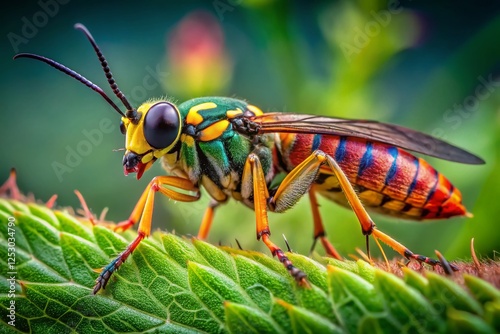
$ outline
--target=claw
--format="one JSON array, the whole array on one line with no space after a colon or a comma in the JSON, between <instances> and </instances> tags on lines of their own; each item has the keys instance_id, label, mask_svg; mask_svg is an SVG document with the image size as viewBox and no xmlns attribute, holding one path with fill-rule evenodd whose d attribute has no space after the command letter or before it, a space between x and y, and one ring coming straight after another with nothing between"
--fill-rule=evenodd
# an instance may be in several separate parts
<instances>
[{"instance_id":1,"label":"claw","mask_svg":"<svg viewBox=\"0 0 500 334\"><path fill-rule=\"evenodd\" d=\"M435 252L440 261L440 264L444 271L446 275L452 275L453 273L453 271L451 265L444 257L439 251L435 250Z\"/></svg>"},{"instance_id":2,"label":"claw","mask_svg":"<svg viewBox=\"0 0 500 334\"><path fill-rule=\"evenodd\" d=\"M434 266L439 265L446 271L448 269L444 268L444 263L434 259L421 255L412 253L412 252L407 249L406 251L405 249L404 256L409 260L413 259L417 261L422 264L422 263L426 263L434 267ZM451 270L455 271L459 270L457 266L453 264L449 263L445 260Z\"/></svg>"},{"instance_id":3,"label":"claw","mask_svg":"<svg viewBox=\"0 0 500 334\"><path fill-rule=\"evenodd\" d=\"M285 234L282 234L284 240L287 247L288 252L292 252L292 251L289 244L287 239L286 238Z\"/></svg>"}]
</instances>

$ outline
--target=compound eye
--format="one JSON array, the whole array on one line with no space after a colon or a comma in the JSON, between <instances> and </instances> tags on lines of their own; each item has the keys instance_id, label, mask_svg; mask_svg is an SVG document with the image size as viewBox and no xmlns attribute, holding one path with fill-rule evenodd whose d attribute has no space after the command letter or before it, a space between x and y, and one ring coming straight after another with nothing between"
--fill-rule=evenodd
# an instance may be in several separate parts
<instances>
[{"instance_id":1,"label":"compound eye","mask_svg":"<svg viewBox=\"0 0 500 334\"><path fill-rule=\"evenodd\" d=\"M158 149L163 149L172 145L177 139L179 135L181 125L179 112L175 106L167 102L161 102L152 106L146 114L144 122L144 134L146 140L151 147Z\"/></svg>"},{"instance_id":2,"label":"compound eye","mask_svg":"<svg viewBox=\"0 0 500 334\"><path fill-rule=\"evenodd\" d=\"M120 124L120 130L123 135L127 134L126 133L126 129L125 125L123 121L121 121Z\"/></svg>"}]
</instances>

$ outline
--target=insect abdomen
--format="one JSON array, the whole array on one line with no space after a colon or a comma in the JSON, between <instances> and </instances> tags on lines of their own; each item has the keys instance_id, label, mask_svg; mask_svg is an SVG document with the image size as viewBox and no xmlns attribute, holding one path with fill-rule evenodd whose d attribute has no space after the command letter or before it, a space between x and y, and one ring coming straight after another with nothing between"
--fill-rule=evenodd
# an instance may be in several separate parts
<instances>
[{"instance_id":1,"label":"insect abdomen","mask_svg":"<svg viewBox=\"0 0 500 334\"><path fill-rule=\"evenodd\" d=\"M464 215L467 209L461 204L462 198L460 191L451 184L448 179L438 172L424 160L396 147L353 137L347 137L299 134L279 134L281 156L286 167L289 171L317 149L321 150L334 158L340 166L357 191L360 198L366 206L391 215L414 219L433 219ZM325 168L320 171L315 186L321 194L333 200L348 205L337 180L330 170Z\"/></svg>"}]
</instances>

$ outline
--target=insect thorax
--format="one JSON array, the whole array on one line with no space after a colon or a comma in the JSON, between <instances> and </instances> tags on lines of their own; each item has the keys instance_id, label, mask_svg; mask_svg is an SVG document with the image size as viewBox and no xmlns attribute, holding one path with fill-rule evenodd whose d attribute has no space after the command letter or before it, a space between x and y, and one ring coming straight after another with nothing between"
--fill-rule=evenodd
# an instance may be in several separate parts
<instances>
[{"instance_id":1,"label":"insect thorax","mask_svg":"<svg viewBox=\"0 0 500 334\"><path fill-rule=\"evenodd\" d=\"M244 101L225 97L206 97L193 99L182 103L178 107L184 121L178 149L165 155L162 160L162 164L168 173L187 178L196 185L203 186L214 199L220 202L225 202L230 196L251 206L254 204L241 196L241 183L243 171L246 160L250 153L254 152L259 156L268 182L273 178L272 150L272 135L256 136L247 136L236 131L232 121L237 118L247 114L260 111L256 107L250 106Z\"/></svg>"}]
</instances>

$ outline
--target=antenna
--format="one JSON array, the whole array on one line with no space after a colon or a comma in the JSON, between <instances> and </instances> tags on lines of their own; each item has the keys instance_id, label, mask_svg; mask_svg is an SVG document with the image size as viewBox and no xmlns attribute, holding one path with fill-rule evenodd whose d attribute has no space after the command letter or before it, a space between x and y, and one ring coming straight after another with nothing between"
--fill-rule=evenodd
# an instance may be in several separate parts
<instances>
[{"instance_id":1,"label":"antenna","mask_svg":"<svg viewBox=\"0 0 500 334\"><path fill-rule=\"evenodd\" d=\"M53 60L39 55L28 53L21 53L14 56L13 59L24 58L30 58L41 61L47 64L60 71L84 84L101 95L121 116L126 117L124 113L120 109L106 94L101 88L75 71Z\"/></svg>"},{"instance_id":2,"label":"antenna","mask_svg":"<svg viewBox=\"0 0 500 334\"><path fill-rule=\"evenodd\" d=\"M78 23L74 25L75 29L82 31L85 35L93 47L98 58L101 63L102 68L105 74L109 84L113 92L122 102L127 110L126 111L126 117L130 119L134 122L137 122L140 118L136 110L132 107L128 101L125 96L118 87L113 77L107 62L105 58L97 44L91 34L88 30L83 24Z\"/></svg>"}]
</instances>

